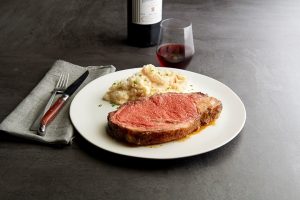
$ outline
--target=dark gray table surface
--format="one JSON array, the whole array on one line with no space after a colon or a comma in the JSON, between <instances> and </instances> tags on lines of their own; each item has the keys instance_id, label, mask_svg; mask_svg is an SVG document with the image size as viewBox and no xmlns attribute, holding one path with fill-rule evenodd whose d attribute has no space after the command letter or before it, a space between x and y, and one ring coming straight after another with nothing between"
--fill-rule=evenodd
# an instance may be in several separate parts
<instances>
[{"instance_id":1,"label":"dark gray table surface","mask_svg":"<svg viewBox=\"0 0 300 200\"><path fill-rule=\"evenodd\" d=\"M138 159L112 154L93 146L76 133L73 144L62 148L48 146L8 136L0 131L0 199L166 199L215 199L258 200L262 199L279 200L293 200L300 199L300 95L300 1L294 0L281 1L276 0L164 0L163 18L176 17L190 18L193 23L194 37L196 53L187 70L203 74L219 80L234 90L241 98L247 110L247 121L242 131L233 141L214 151L189 158L162 161ZM1 122L34 87L57 59L62 59L80 65L100 65L113 64L118 70L136 67L149 63L158 65L155 56L155 48L137 48L126 45L126 1L102 0L42 0L1 0L0 5L0 119Z\"/></svg>"}]
</instances>

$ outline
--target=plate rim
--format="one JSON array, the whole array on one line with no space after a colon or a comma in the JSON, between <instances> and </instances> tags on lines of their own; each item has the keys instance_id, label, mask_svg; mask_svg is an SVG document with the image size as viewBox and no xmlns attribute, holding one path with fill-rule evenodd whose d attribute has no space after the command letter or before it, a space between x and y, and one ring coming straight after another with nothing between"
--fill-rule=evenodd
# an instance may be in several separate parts
<instances>
[{"instance_id":1,"label":"plate rim","mask_svg":"<svg viewBox=\"0 0 300 200\"><path fill-rule=\"evenodd\" d=\"M145 156L131 155L127 153L123 153L106 148L101 147L92 140L91 140L84 134L79 131L79 129L73 119L72 115L74 104L74 99L76 102L76 97L78 97L83 90L88 87L99 79L101 79L106 76L112 76L117 73L121 73L125 71L132 71L133 73L138 71L139 70L143 68L141 67L137 67L139 68L134 68L119 70L115 72L103 75L91 81L82 88L74 97L70 105L69 111L69 115L72 124L79 134L87 141L93 145L105 151L123 156L128 156L128 157L148 159L161 160L178 159L183 158L190 157L203 154L217 149L225 145L231 141L236 137L237 137L243 128L246 122L247 115L246 113L246 109L244 104L240 97L228 86L221 82L213 78L196 72L180 69L165 67L156 67L159 68L169 70L173 70L179 72L188 73L192 74L196 76L200 76L210 80L216 82L226 88L236 99L239 102L242 109L243 117L242 123L240 125L237 131L233 134L229 138L218 145L212 147L207 149L207 150L200 152L186 153L188 154L179 155L158 157L150 156Z\"/></svg>"}]
</instances>

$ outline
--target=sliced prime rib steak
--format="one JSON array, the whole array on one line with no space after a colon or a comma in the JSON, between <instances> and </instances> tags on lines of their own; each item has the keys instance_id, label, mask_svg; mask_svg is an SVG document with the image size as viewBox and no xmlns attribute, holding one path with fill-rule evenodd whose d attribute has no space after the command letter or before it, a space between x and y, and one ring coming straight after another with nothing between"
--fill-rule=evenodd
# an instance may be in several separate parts
<instances>
[{"instance_id":1,"label":"sliced prime rib steak","mask_svg":"<svg viewBox=\"0 0 300 200\"><path fill-rule=\"evenodd\" d=\"M206 125L218 118L222 109L222 105L221 101L200 92L195 93L169 93L154 95L150 97L141 98L137 100L126 103L122 105L115 111L109 113L107 130L108 134L117 139L135 145L150 145L164 143L182 138L192 133L197 130L202 126Z\"/></svg>"}]
</instances>

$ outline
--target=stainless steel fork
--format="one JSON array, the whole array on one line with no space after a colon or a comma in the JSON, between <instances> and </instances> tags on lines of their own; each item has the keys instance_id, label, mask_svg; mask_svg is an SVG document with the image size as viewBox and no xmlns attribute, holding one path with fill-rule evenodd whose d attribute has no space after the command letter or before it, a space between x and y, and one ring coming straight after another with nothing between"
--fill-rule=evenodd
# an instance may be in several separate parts
<instances>
[{"instance_id":1,"label":"stainless steel fork","mask_svg":"<svg viewBox=\"0 0 300 200\"><path fill-rule=\"evenodd\" d=\"M40 126L40 122L44 114L48 111L51 106L56 95L59 94L63 93L64 91L67 87L69 78L69 74L67 73L62 73L59 78L55 87L52 92L52 94L48 101L48 102L44 109L36 119L30 128L30 130L34 130L32 131L38 130L39 126Z\"/></svg>"}]
</instances>

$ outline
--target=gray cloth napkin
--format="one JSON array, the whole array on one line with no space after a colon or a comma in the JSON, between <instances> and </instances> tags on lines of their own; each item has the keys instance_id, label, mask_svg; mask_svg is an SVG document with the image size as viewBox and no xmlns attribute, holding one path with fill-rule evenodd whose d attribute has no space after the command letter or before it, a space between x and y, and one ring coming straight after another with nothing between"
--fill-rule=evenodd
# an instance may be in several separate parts
<instances>
[{"instance_id":1,"label":"gray cloth napkin","mask_svg":"<svg viewBox=\"0 0 300 200\"><path fill-rule=\"evenodd\" d=\"M89 82L101 76L116 71L115 67L111 65L105 66L93 66L83 67L66 62L67 61L57 60L52 67L38 84L29 94L0 124L0 130L4 131L9 134L45 143L54 144L68 144L72 141L74 131L69 116L69 110L70 104L77 92ZM52 123L47 128L46 136L40 136L34 131L29 131L30 127L36 118L45 106L56 84L61 73L64 72L69 73L69 85L88 69L90 74L77 91L71 97Z\"/></svg>"}]
</instances>

